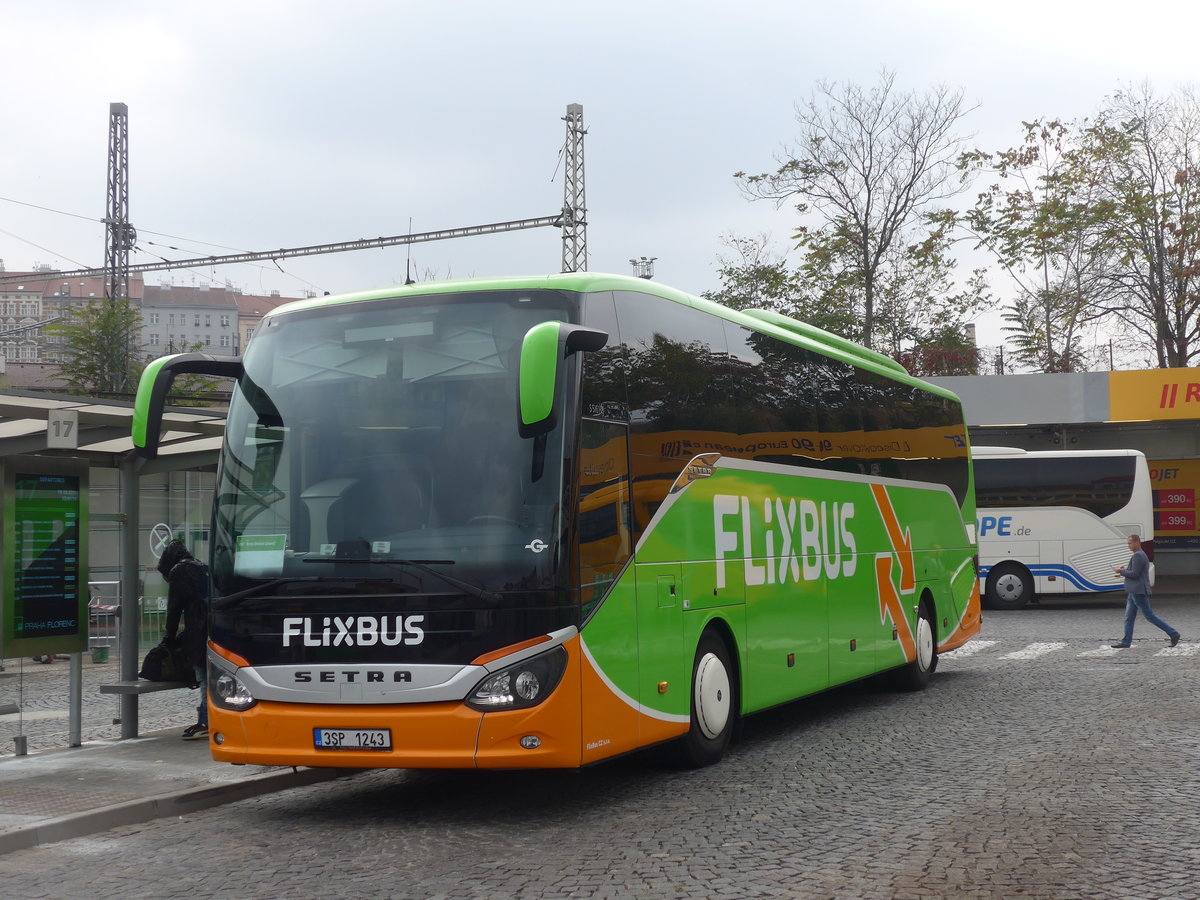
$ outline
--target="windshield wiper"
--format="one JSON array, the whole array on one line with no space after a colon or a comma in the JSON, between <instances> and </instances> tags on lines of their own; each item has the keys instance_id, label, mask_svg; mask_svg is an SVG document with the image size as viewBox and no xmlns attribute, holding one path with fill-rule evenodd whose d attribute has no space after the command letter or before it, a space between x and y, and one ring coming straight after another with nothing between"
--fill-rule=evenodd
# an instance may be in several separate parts
<instances>
[{"instance_id":1,"label":"windshield wiper","mask_svg":"<svg viewBox=\"0 0 1200 900\"><path fill-rule=\"evenodd\" d=\"M325 580L320 576L307 576L295 578L279 578L212 600L211 606L215 610L225 609L238 604L253 596L285 583L300 582L315 582Z\"/></svg>"},{"instance_id":2,"label":"windshield wiper","mask_svg":"<svg viewBox=\"0 0 1200 900\"><path fill-rule=\"evenodd\" d=\"M454 565L454 560L431 560L381 559L366 557L307 557L302 560L307 563L320 562L348 563L378 565L383 565L396 568L410 567L433 576L461 590L478 599L494 604L501 602L501 595L431 568L429 564L444 565Z\"/></svg>"}]
</instances>

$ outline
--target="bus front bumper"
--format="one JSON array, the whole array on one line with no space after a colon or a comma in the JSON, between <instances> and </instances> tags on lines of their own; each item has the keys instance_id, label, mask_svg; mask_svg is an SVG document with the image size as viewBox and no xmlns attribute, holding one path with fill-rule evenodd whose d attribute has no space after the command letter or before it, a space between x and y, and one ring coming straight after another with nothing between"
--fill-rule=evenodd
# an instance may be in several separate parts
<instances>
[{"instance_id":1,"label":"bus front bumper","mask_svg":"<svg viewBox=\"0 0 1200 900\"><path fill-rule=\"evenodd\" d=\"M247 711L235 712L209 705L210 748L214 760L243 764L362 768L568 768L581 766L581 730L577 674L566 677L543 703L529 709L479 712L458 701L420 704L355 705L322 705L261 701ZM323 729L386 734L390 749L324 749L317 746L314 733Z\"/></svg>"}]
</instances>

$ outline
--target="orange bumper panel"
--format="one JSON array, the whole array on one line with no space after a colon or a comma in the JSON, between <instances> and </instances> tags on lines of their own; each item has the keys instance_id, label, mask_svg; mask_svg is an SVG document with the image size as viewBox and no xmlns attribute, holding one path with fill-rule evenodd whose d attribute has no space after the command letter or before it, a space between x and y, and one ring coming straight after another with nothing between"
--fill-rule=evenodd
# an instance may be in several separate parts
<instances>
[{"instance_id":1,"label":"orange bumper panel","mask_svg":"<svg viewBox=\"0 0 1200 900\"><path fill-rule=\"evenodd\" d=\"M560 683L545 701L528 709L486 713L480 725L477 760L478 768L578 768L581 764L580 670L578 636L563 644L568 653L568 662ZM537 746L522 746L523 738Z\"/></svg>"},{"instance_id":2,"label":"orange bumper panel","mask_svg":"<svg viewBox=\"0 0 1200 900\"><path fill-rule=\"evenodd\" d=\"M244 764L364 768L473 768L482 714L456 702L409 705L303 705L264 701L244 712L231 712L210 706L210 747L214 760ZM319 750L314 747L314 728L390 729L392 745L391 751ZM223 744L215 743L218 733L223 737Z\"/></svg>"},{"instance_id":3,"label":"orange bumper panel","mask_svg":"<svg viewBox=\"0 0 1200 900\"><path fill-rule=\"evenodd\" d=\"M406 705L312 705L263 701L242 713L219 709L210 703L210 748L214 759L232 763L318 767L379 768L569 768L581 766L580 680L577 643L567 644L569 660L560 683L543 703L528 709L481 713L459 701ZM388 751L315 749L313 735L315 728L364 729L390 729L392 749Z\"/></svg>"}]
</instances>

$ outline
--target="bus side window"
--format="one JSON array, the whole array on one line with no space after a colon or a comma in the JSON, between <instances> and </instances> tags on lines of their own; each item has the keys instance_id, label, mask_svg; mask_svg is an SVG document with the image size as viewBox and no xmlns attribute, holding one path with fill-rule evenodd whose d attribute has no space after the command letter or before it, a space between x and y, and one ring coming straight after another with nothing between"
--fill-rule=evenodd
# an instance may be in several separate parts
<instances>
[{"instance_id":1,"label":"bus side window","mask_svg":"<svg viewBox=\"0 0 1200 900\"><path fill-rule=\"evenodd\" d=\"M578 527L580 585L584 603L599 600L633 551L630 523L630 491L628 457L628 428L623 424L584 419L582 424L580 452L580 485Z\"/></svg>"}]
</instances>

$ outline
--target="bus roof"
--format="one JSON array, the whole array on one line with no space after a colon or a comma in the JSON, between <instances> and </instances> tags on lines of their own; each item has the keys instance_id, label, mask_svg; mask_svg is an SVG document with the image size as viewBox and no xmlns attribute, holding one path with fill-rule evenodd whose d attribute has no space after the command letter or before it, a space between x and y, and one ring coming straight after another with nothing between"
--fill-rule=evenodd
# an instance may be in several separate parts
<instances>
[{"instance_id":1,"label":"bus roof","mask_svg":"<svg viewBox=\"0 0 1200 900\"><path fill-rule=\"evenodd\" d=\"M960 402L952 391L913 376L899 363L888 356L806 323L770 310L739 311L651 280L631 276L591 272L575 272L544 275L465 279L391 286L382 288L300 300L277 307L266 318L328 306L378 300L472 291L531 289L564 290L583 293L620 290L647 293L704 311L756 331L766 333L796 345L876 372L889 378L914 384L928 392Z\"/></svg>"},{"instance_id":2,"label":"bus roof","mask_svg":"<svg viewBox=\"0 0 1200 900\"><path fill-rule=\"evenodd\" d=\"M1134 449L1071 450L1067 449L1057 449L1034 451L1030 451L1019 448L996 446L981 446L972 444L971 453L973 457L1004 458L1050 458L1140 456L1145 456L1142 451Z\"/></svg>"}]
</instances>

